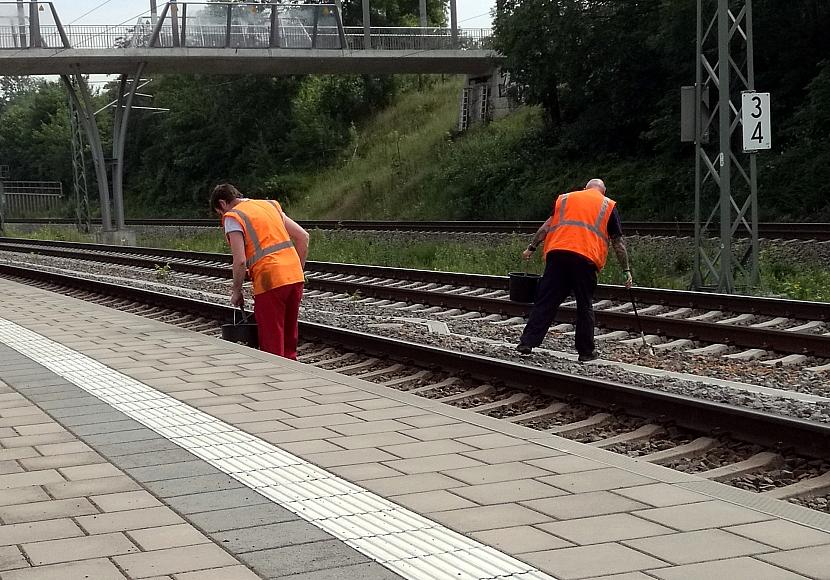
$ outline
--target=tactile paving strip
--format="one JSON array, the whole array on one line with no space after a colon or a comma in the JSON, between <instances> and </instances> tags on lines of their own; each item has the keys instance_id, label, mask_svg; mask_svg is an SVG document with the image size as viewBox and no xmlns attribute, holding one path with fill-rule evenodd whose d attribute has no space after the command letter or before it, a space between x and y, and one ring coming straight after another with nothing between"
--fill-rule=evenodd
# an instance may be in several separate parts
<instances>
[{"instance_id":1,"label":"tactile paving strip","mask_svg":"<svg viewBox=\"0 0 830 580\"><path fill-rule=\"evenodd\" d=\"M490 579L553 580L550 576L521 561L451 530L366 490L275 446L152 388L84 355L10 321L0 318L0 341L233 477L248 487L277 503L405 578L416 580L486 580Z\"/></svg>"}]
</instances>

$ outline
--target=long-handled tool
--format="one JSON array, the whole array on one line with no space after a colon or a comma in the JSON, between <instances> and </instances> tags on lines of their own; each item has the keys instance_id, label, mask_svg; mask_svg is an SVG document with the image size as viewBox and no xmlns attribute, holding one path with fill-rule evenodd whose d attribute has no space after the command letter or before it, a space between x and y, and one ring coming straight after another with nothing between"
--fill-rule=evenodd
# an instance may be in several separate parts
<instances>
[{"instance_id":1,"label":"long-handled tool","mask_svg":"<svg viewBox=\"0 0 830 580\"><path fill-rule=\"evenodd\" d=\"M632 288L629 287L629 296L634 309L635 317L637 321L641 336L644 348L651 356L655 356L653 348L646 340L643 330L642 323L638 312L637 307Z\"/></svg>"}]
</instances>

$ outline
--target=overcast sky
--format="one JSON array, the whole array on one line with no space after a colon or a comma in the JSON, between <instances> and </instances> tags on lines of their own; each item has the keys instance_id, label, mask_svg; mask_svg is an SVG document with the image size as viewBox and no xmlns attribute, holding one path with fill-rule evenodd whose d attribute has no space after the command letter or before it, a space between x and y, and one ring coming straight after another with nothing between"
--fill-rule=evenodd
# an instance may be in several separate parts
<instances>
[{"instance_id":1,"label":"overcast sky","mask_svg":"<svg viewBox=\"0 0 830 580\"><path fill-rule=\"evenodd\" d=\"M131 23L139 16L149 13L150 0L52 0L61 20L65 24L110 24ZM490 27L491 23L490 11L494 4L494 0L457 0L459 27L476 28L485 28ZM159 6L165 4L164 0L156 0Z\"/></svg>"}]
</instances>

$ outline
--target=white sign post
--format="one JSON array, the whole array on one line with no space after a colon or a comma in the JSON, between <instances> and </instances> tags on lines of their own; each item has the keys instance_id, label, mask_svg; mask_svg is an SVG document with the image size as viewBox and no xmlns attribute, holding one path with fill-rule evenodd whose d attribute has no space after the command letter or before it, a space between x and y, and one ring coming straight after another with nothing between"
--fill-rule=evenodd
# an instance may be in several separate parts
<instances>
[{"instance_id":1,"label":"white sign post","mask_svg":"<svg viewBox=\"0 0 830 580\"><path fill-rule=\"evenodd\" d=\"M743 130L743 152L749 152L771 149L771 133L770 94L751 91L742 92L742 101L741 118Z\"/></svg>"}]
</instances>

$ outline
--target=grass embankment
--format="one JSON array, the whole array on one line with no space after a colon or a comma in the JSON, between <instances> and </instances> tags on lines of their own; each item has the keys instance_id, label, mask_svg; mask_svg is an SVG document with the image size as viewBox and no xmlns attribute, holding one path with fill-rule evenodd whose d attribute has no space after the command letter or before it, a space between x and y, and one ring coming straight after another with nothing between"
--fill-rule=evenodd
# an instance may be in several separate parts
<instances>
[{"instance_id":1,"label":"grass embankment","mask_svg":"<svg viewBox=\"0 0 830 580\"><path fill-rule=\"evenodd\" d=\"M625 219L646 219L657 216L668 219L681 218L694 196L683 196L684 187L693 182L692 165L669 171L661 159L577 154L571 145L557 141L545 130L541 108L523 105L505 117L457 134L461 80L451 77L443 81L399 94L391 105L355 129L354 144L328 165L315 170L282 174L277 181L287 184L280 198L292 216L307 219L544 219L558 193L579 187L590 178L600 175L610 186L609 192L620 204ZM666 177L655 169L665 170L671 177Z\"/></svg>"},{"instance_id":2,"label":"grass embankment","mask_svg":"<svg viewBox=\"0 0 830 580\"><path fill-rule=\"evenodd\" d=\"M355 142L351 150L343 151L339 162L328 167L322 167L312 175L301 174L292 177L303 182L305 191L287 204L290 211L295 217L326 219L350 218L361 219L407 219L421 217L427 213L440 214L441 208L423 211L427 200L411 194L434 171L439 152L446 147L457 124L462 78L450 77L424 89L405 92L398 96L393 104L356 129Z\"/></svg>"},{"instance_id":3,"label":"grass embankment","mask_svg":"<svg viewBox=\"0 0 830 580\"><path fill-rule=\"evenodd\" d=\"M314 260L424 269L501 275L525 269L529 272L541 273L543 265L539 255L525 264L519 257L530 236L476 236L461 242L457 237L434 235L425 237L404 233L384 232L375 234L317 230L311 230L310 259ZM830 301L830 272L819 256L794 258L780 248L772 248L762 252L761 267L762 285L753 293L807 300ZM649 287L687 289L691 279L691 242L670 243L633 237L628 243L636 284ZM154 234L139 234L138 244L143 246L212 252L228 252L227 246L218 227L216 231L204 231L181 236ZM11 227L9 235L28 238L93 242L95 236L80 234L68 228L45 228L25 234ZM608 264L599 277L601 283L620 283L622 275L614 257L609 255Z\"/></svg>"}]
</instances>

